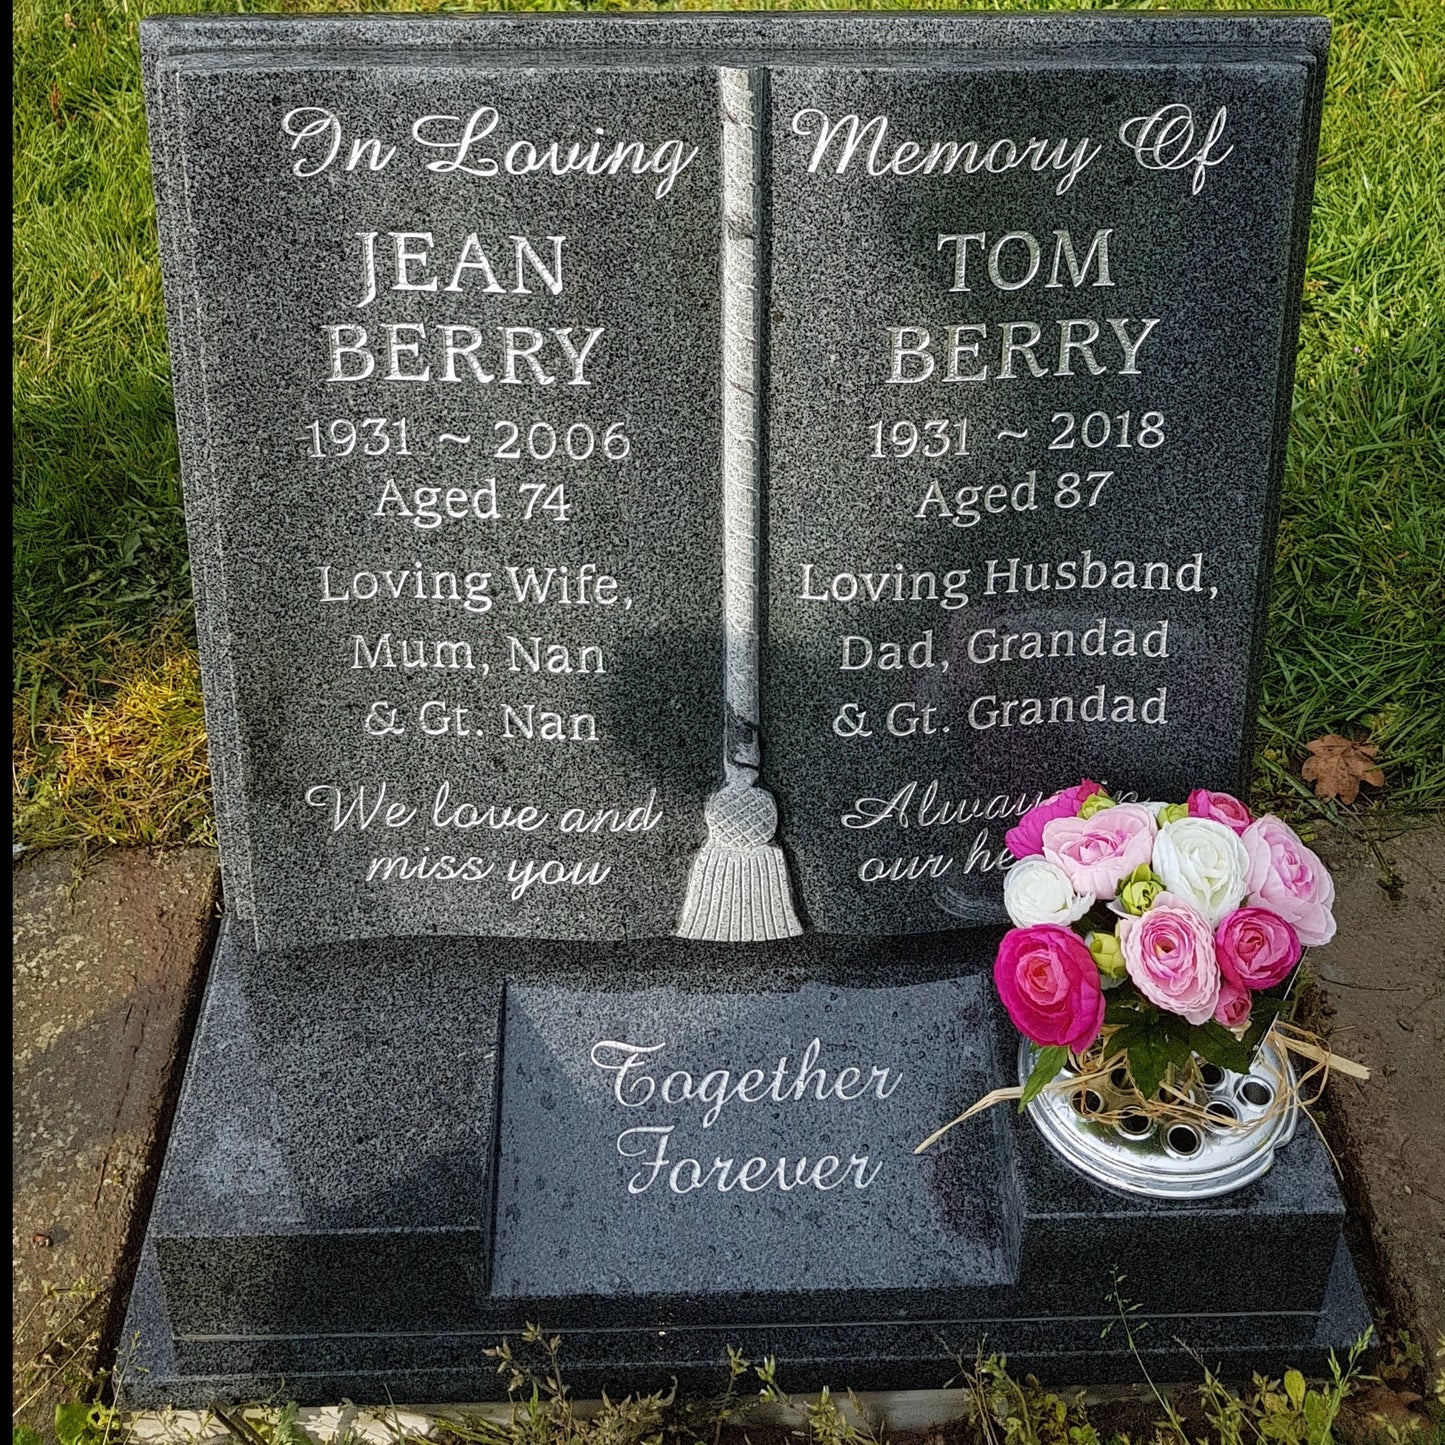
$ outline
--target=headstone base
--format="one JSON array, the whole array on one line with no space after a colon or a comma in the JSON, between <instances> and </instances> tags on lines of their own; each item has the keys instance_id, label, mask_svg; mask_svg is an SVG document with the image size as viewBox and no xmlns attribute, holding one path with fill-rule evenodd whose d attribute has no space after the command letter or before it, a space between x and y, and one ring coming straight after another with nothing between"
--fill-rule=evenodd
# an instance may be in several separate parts
<instances>
[{"instance_id":1,"label":"headstone base","mask_svg":"<svg viewBox=\"0 0 1445 1445\"><path fill-rule=\"evenodd\" d=\"M1371 1325L1353 1266L1342 1241L1319 1311L1133 1318L1138 1358L1128 1352L1119 1326L1101 1340L1107 1309L1051 1320L886 1320L632 1331L570 1329L565 1309L544 1318L544 1328L561 1333L563 1375L575 1399L619 1398L625 1390L669 1390L674 1379L684 1392L715 1392L724 1384L725 1347L730 1344L755 1361L775 1355L780 1383L794 1395L821 1390L935 1390L954 1379L978 1349L1005 1355L1015 1377L1032 1374L1048 1385L1142 1383L1141 1365L1157 1383L1198 1381L1203 1375L1190 1349L1221 1378L1244 1380L1256 1371L1278 1379L1287 1368L1300 1368L1309 1378L1327 1376L1331 1350L1340 1358ZM126 1339L135 1341L122 1391L129 1408L185 1407L279 1399L304 1404L437 1404L496 1401L501 1393L495 1367L481 1352L497 1342L501 1330L427 1335L303 1336L185 1344L183 1366L172 1338L153 1252L146 1249L126 1323Z\"/></svg>"},{"instance_id":2,"label":"headstone base","mask_svg":"<svg viewBox=\"0 0 1445 1445\"><path fill-rule=\"evenodd\" d=\"M975 932L888 941L806 937L769 947L764 971L756 949L650 940L604 946L482 940L394 940L266 956L228 927L216 956L123 1337L122 1396L136 1407L284 1397L301 1403L495 1400L505 1384L482 1351L534 1320L563 1337L562 1368L575 1397L721 1385L728 1345L757 1360L774 1355L784 1388L938 1389L981 1348L1048 1382L1112 1381L1199 1378L1199 1360L1224 1373L1320 1371L1370 1325L1341 1231L1343 1208L1322 1143L1302 1130L1263 1179L1228 1197L1191 1204L1116 1195L1070 1171L1010 1107L960 1125L924 1157L911 1146L1007 1075L1016 1044L984 973L996 939ZM708 1123L706 1098L683 1099L682 1069L699 1092L725 1059L734 1087ZM769 1189L762 1164L737 1188L749 1149L793 1189ZM1118 1315L1131 1305L1132 1350ZM672 1151L657 1168L659 1135Z\"/></svg>"}]
</instances>

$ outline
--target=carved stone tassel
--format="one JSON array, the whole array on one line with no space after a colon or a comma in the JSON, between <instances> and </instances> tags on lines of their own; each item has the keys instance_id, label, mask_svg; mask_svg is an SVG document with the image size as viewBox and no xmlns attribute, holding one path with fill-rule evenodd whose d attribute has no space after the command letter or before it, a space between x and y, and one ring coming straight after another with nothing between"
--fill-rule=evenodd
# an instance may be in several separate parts
<instances>
[{"instance_id":1,"label":"carved stone tassel","mask_svg":"<svg viewBox=\"0 0 1445 1445\"><path fill-rule=\"evenodd\" d=\"M785 856L774 839L779 818L774 798L760 786L758 577L759 563L759 445L760 411L758 348L760 180L760 104L751 71L725 68L720 71L722 112L722 474L724 501L725 685L724 756L725 784L706 803L707 841L694 861L678 928L679 936L706 941L763 941L797 935L803 931L793 906Z\"/></svg>"}]
</instances>

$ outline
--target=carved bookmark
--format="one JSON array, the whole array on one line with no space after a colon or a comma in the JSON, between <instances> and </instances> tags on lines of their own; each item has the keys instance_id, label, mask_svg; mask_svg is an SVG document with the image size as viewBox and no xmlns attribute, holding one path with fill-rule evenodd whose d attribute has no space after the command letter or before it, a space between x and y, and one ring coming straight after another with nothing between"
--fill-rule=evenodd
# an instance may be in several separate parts
<instances>
[{"instance_id":1,"label":"carved bookmark","mask_svg":"<svg viewBox=\"0 0 1445 1445\"><path fill-rule=\"evenodd\" d=\"M725 68L720 71L722 117L722 466L724 533L725 656L724 785L705 804L708 838L694 861L678 928L681 937L709 941L765 941L803 932L792 901L785 856L775 840L779 814L773 796L757 784L760 766L759 714L760 646L758 618L760 467L760 387L758 347L760 292L760 100L752 71Z\"/></svg>"}]
</instances>

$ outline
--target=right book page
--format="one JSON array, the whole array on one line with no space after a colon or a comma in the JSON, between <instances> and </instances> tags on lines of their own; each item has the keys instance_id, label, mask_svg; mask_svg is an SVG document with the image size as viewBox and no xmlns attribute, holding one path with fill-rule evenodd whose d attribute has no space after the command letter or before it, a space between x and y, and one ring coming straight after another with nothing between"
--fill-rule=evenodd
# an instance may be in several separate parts
<instances>
[{"instance_id":1,"label":"right book page","mask_svg":"<svg viewBox=\"0 0 1445 1445\"><path fill-rule=\"evenodd\" d=\"M1039 797L1086 776L1144 798L1181 796L1188 786L1240 789L1251 753L1255 678L1271 566L1298 272L1297 204L1313 146L1310 65L1303 57L1222 52L1210 62L1162 52L1088 57L776 66L768 76L765 623L762 707L764 781L776 797L807 923L826 933L918 932L1000 920L1005 829Z\"/></svg>"}]
</instances>

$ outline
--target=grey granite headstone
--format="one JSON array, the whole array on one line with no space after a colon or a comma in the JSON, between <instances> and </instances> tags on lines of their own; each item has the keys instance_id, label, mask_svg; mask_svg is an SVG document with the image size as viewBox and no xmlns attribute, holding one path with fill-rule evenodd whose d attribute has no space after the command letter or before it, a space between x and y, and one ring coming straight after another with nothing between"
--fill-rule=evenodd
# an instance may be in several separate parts
<instances>
[{"instance_id":1,"label":"grey granite headstone","mask_svg":"<svg viewBox=\"0 0 1445 1445\"><path fill-rule=\"evenodd\" d=\"M999 916L1004 830L1041 795L1088 776L1148 798L1246 786L1290 381L1318 72L1289 47L1210 53L1164 44L1096 61L1067 51L1030 64L965 62L951 52L890 64L779 66L770 71L771 216L766 778L778 797L809 923L825 931L926 930Z\"/></svg>"},{"instance_id":2,"label":"grey granite headstone","mask_svg":"<svg viewBox=\"0 0 1445 1445\"><path fill-rule=\"evenodd\" d=\"M1052 1379L1133 1377L1135 1358L1098 1332L1115 1268L1128 1274L1155 1377L1195 1371L1176 1339L1227 1369L1317 1368L1366 1323L1323 1145L1301 1135L1262 1179L1221 1201L1126 1199L1069 1171L1013 1109L973 1117L920 1157L914 1145L1016 1072L1017 1041L987 981L1000 874L1007 816L1081 772L1145 793L1239 782L1247 746L1328 26L1310 17L841 15L161 18L141 31L227 909L126 1324L129 1400L207 1405L218 1399L480 1400L505 1388L481 1351L532 1319L561 1331L575 1392L717 1386L727 1347L776 1359L790 1389L937 1387L983 1344ZM1075 722L1033 723L1031 696L1073 698Z\"/></svg>"}]
</instances>

